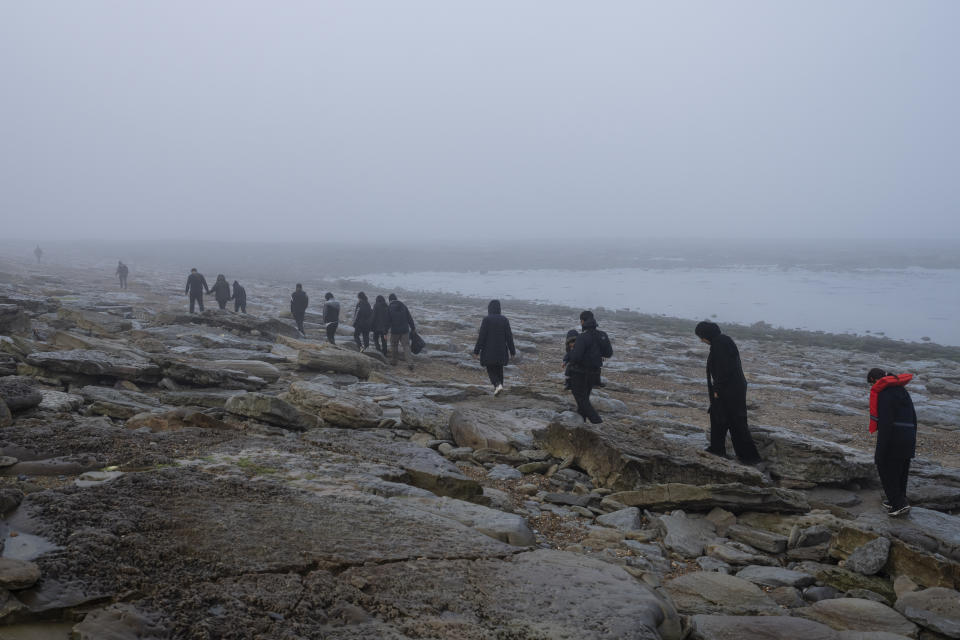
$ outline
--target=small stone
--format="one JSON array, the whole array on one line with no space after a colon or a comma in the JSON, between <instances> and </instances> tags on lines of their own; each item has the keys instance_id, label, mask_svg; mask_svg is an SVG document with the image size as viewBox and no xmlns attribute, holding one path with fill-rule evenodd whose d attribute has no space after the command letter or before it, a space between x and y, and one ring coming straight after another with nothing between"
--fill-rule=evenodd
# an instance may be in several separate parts
<instances>
[{"instance_id":1,"label":"small stone","mask_svg":"<svg viewBox=\"0 0 960 640\"><path fill-rule=\"evenodd\" d=\"M519 486L516 490L520 493L524 495L532 495L536 494L539 489L537 485L531 484L524 484Z\"/></svg>"},{"instance_id":2,"label":"small stone","mask_svg":"<svg viewBox=\"0 0 960 640\"><path fill-rule=\"evenodd\" d=\"M511 480L523 478L523 474L518 470L508 465L501 464L497 464L488 471L487 476L490 480Z\"/></svg>"},{"instance_id":3,"label":"small stone","mask_svg":"<svg viewBox=\"0 0 960 640\"><path fill-rule=\"evenodd\" d=\"M806 528L800 531L795 547L811 547L830 542L834 533L830 529L823 525L816 525Z\"/></svg>"},{"instance_id":4,"label":"small stone","mask_svg":"<svg viewBox=\"0 0 960 640\"><path fill-rule=\"evenodd\" d=\"M605 526L610 527L624 531L628 531L640 529L641 523L641 518L639 509L635 507L631 507L603 515L597 518L597 523Z\"/></svg>"},{"instance_id":5,"label":"small stone","mask_svg":"<svg viewBox=\"0 0 960 640\"><path fill-rule=\"evenodd\" d=\"M803 607L807 605L803 599L799 590L794 587L788 586L780 586L771 590L768 594L779 605L792 609Z\"/></svg>"},{"instance_id":6,"label":"small stone","mask_svg":"<svg viewBox=\"0 0 960 640\"><path fill-rule=\"evenodd\" d=\"M520 473L525 474L537 473L542 474L546 472L550 469L551 465L549 462L535 461L527 463L518 466L517 469Z\"/></svg>"},{"instance_id":7,"label":"small stone","mask_svg":"<svg viewBox=\"0 0 960 640\"><path fill-rule=\"evenodd\" d=\"M880 571L886 563L890 548L890 540L884 537L877 537L854 550L846 561L845 567L850 570L868 576L874 575Z\"/></svg>"},{"instance_id":8,"label":"small stone","mask_svg":"<svg viewBox=\"0 0 960 640\"><path fill-rule=\"evenodd\" d=\"M831 599L839 597L839 592L835 588L828 586L811 586L803 591L803 598L808 602L817 602L823 600Z\"/></svg>"},{"instance_id":9,"label":"small stone","mask_svg":"<svg viewBox=\"0 0 960 640\"><path fill-rule=\"evenodd\" d=\"M808 574L776 567L758 566L747 566L736 574L739 577L760 585L773 587L786 586L802 588L814 584L815 578Z\"/></svg>"},{"instance_id":10,"label":"small stone","mask_svg":"<svg viewBox=\"0 0 960 640\"><path fill-rule=\"evenodd\" d=\"M32 586L40 579L41 573L39 568L35 563L9 558L0 558L0 588L11 590L15 590L26 589Z\"/></svg>"}]
</instances>

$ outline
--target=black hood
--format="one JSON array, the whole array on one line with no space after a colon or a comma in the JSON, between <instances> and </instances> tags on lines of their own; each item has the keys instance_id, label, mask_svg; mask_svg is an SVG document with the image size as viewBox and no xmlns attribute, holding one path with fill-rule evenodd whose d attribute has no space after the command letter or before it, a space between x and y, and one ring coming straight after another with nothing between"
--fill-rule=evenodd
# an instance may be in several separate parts
<instances>
[{"instance_id":1,"label":"black hood","mask_svg":"<svg viewBox=\"0 0 960 640\"><path fill-rule=\"evenodd\" d=\"M595 318L591 317L583 321L582 326L584 331L593 330L597 329L598 324Z\"/></svg>"},{"instance_id":2,"label":"black hood","mask_svg":"<svg viewBox=\"0 0 960 640\"><path fill-rule=\"evenodd\" d=\"M574 329L572 329L567 332L566 337L567 340L575 339L579 336L579 332Z\"/></svg>"},{"instance_id":3,"label":"black hood","mask_svg":"<svg viewBox=\"0 0 960 640\"><path fill-rule=\"evenodd\" d=\"M702 321L696 325L695 334L702 339L711 340L721 334L721 329L717 324L709 321Z\"/></svg>"},{"instance_id":4,"label":"black hood","mask_svg":"<svg viewBox=\"0 0 960 640\"><path fill-rule=\"evenodd\" d=\"M499 300L494 299L489 302L488 307L488 314L501 314L501 304Z\"/></svg>"}]
</instances>

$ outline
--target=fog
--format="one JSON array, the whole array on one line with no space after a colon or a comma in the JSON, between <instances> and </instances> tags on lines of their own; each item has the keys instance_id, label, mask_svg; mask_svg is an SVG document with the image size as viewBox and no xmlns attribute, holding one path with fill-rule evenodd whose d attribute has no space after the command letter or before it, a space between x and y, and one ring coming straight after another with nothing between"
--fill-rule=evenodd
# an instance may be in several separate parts
<instances>
[{"instance_id":1,"label":"fog","mask_svg":"<svg viewBox=\"0 0 960 640\"><path fill-rule=\"evenodd\" d=\"M430 246L544 240L558 247L601 238L851 238L960 238L960 86L958 82L960 4L953 2L483 2L157 2L5 2L0 19L0 226L4 237L30 243L81 239L378 243Z\"/></svg>"}]
</instances>

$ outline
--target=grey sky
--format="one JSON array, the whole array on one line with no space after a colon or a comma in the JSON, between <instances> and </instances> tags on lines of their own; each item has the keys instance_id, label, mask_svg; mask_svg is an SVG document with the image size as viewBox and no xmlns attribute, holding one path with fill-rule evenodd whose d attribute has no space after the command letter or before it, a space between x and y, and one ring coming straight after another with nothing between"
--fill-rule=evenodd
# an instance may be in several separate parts
<instances>
[{"instance_id":1,"label":"grey sky","mask_svg":"<svg viewBox=\"0 0 960 640\"><path fill-rule=\"evenodd\" d=\"M462 240L512 237L643 236L960 237L960 36L960 2L900 2L553 2L75 2L5 2L0 14L0 229L25 239L185 237L193 230L208 239L353 240L423 237Z\"/></svg>"}]
</instances>

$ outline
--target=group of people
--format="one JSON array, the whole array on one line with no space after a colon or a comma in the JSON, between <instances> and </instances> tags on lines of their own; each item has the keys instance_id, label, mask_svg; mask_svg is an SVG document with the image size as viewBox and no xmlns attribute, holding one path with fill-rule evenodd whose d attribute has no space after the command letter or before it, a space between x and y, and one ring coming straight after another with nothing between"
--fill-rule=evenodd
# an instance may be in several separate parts
<instances>
[{"instance_id":1,"label":"group of people","mask_svg":"<svg viewBox=\"0 0 960 640\"><path fill-rule=\"evenodd\" d=\"M189 313L195 313L195 306L199 307L200 312L204 311L203 294L214 295L220 309L225 309L228 301L234 300L234 312L246 313L246 290L236 279L233 283L232 290L223 273L218 275L213 287L209 287L205 278L196 268L192 268L186 283L185 294L189 296Z\"/></svg>"}]
</instances>

